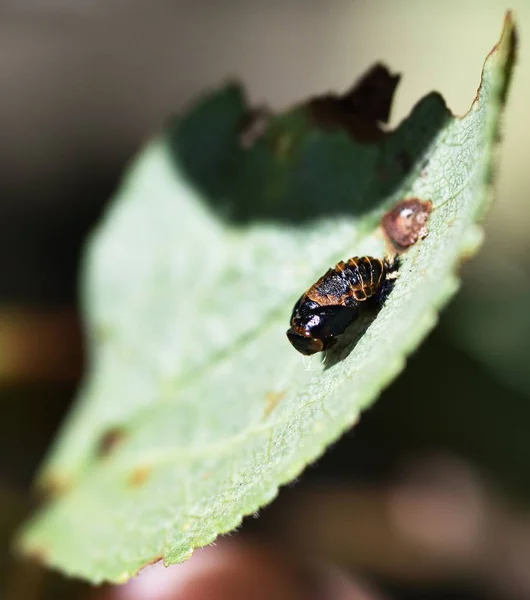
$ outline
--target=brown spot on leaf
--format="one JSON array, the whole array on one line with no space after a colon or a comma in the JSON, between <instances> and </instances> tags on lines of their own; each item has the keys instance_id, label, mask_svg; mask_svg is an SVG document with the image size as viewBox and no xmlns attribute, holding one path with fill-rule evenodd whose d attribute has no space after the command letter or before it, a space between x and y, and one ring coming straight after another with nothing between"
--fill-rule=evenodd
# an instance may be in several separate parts
<instances>
[{"instance_id":1,"label":"brown spot on leaf","mask_svg":"<svg viewBox=\"0 0 530 600\"><path fill-rule=\"evenodd\" d=\"M66 493L70 486L70 479L59 472L54 472L47 474L45 478L38 483L38 497L39 501L44 502L57 497Z\"/></svg>"},{"instance_id":2,"label":"brown spot on leaf","mask_svg":"<svg viewBox=\"0 0 530 600\"><path fill-rule=\"evenodd\" d=\"M128 485L135 487L139 487L145 484L150 475L152 471L151 467L147 466L138 467L129 475L128 480Z\"/></svg>"},{"instance_id":3,"label":"brown spot on leaf","mask_svg":"<svg viewBox=\"0 0 530 600\"><path fill-rule=\"evenodd\" d=\"M106 431L100 438L98 444L96 454L101 458L106 457L113 453L120 444L122 443L126 436L126 431L118 427L116 427Z\"/></svg>"},{"instance_id":4,"label":"brown spot on leaf","mask_svg":"<svg viewBox=\"0 0 530 600\"><path fill-rule=\"evenodd\" d=\"M383 216L381 223L384 231L394 250L398 251L403 251L415 243L419 239L423 239L428 234L427 222L432 209L432 201L423 201L417 198L412 198L401 201L390 211Z\"/></svg>"},{"instance_id":5,"label":"brown spot on leaf","mask_svg":"<svg viewBox=\"0 0 530 600\"><path fill-rule=\"evenodd\" d=\"M281 391L277 391L273 392L268 392L265 397L265 405L263 418L268 418L273 411L278 405L285 396L285 392Z\"/></svg>"},{"instance_id":6,"label":"brown spot on leaf","mask_svg":"<svg viewBox=\"0 0 530 600\"><path fill-rule=\"evenodd\" d=\"M343 95L330 94L323 96L317 97L309 101L308 106L310 117L316 124L327 130L345 129L355 140L362 142L374 142L384 137L385 133L381 127L382 123L388 123L393 96L400 79L400 75L392 75L386 67L380 64L376 64L352 88Z\"/></svg>"}]
</instances>

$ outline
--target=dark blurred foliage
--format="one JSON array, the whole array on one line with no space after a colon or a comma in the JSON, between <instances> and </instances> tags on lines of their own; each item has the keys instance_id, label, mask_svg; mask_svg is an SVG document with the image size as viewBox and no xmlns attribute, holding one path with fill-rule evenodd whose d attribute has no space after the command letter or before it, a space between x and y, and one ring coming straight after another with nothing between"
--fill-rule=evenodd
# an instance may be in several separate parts
<instances>
[{"instance_id":1,"label":"dark blurred foliage","mask_svg":"<svg viewBox=\"0 0 530 600\"><path fill-rule=\"evenodd\" d=\"M530 459L530 441L528 437L528 423L530 419L530 404L526 396L503 385L486 370L483 365L451 343L444 334L450 311L443 317L438 329L409 360L407 368L383 394L375 405L364 413L358 426L348 434L319 463L314 475L361 478L365 480L377 482L394 476L396 469L410 457L421 455L451 454L468 460L505 490L507 494L522 503L530 505L530 480L527 469Z\"/></svg>"}]
</instances>

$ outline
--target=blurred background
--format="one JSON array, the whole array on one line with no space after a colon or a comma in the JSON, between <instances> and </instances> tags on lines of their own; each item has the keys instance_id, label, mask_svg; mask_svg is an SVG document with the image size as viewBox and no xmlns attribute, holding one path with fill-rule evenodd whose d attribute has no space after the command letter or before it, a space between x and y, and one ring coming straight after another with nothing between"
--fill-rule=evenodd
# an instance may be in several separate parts
<instances>
[{"instance_id":1,"label":"blurred background","mask_svg":"<svg viewBox=\"0 0 530 600\"><path fill-rule=\"evenodd\" d=\"M243 572L256 574L249 584L257 588L266 564L281 581L280 547L305 560L340 567L348 583L322 598L530 598L530 248L529 169L525 160L530 143L529 76L530 3L526 0L458 0L432 1L348 0L245 0L0 0L0 414L0 594L13 599L38 598L117 597L117 590L94 590L13 560L8 553L9 534L31 506L30 481L72 398L84 364L76 297L80 253L86 234L97 221L130 158L172 113L183 108L204 90L218 86L234 75L245 83L251 102L280 109L316 93L345 90L377 59L403 74L392 113L392 125L399 123L422 95L437 88L457 115L466 112L475 96L483 61L499 36L505 9L514 8L522 42L505 120L496 201L485 225L486 241L480 255L464 267L462 291L442 316L439 327L411 360L407 369L355 428L255 521L245 524L237 537L213 550L234 561L235 580ZM180 595L167 573L177 573L181 583L189 572L176 567L150 577L168 579L166 596L155 596L154 586L121 588L122 598L200 598L192 593ZM259 549L240 553L233 545L250 539ZM199 561L213 551L208 548L189 562ZM215 579L207 597L215 600Z\"/></svg>"}]
</instances>

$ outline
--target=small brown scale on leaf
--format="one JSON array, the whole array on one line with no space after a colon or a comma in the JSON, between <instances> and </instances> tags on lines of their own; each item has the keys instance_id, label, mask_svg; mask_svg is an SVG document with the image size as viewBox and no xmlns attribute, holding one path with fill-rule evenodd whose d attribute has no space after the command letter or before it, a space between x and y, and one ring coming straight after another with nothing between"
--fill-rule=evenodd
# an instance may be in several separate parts
<instances>
[{"instance_id":1,"label":"small brown scale on leaf","mask_svg":"<svg viewBox=\"0 0 530 600\"><path fill-rule=\"evenodd\" d=\"M365 256L350 258L347 262L341 261L333 269L329 269L320 279L303 294L294 307L291 317L290 328L287 332L287 336L292 345L302 354L309 355L328 349L336 343L338 339L358 317L362 308L370 306L381 306L392 289L398 266L396 261L389 259L381 259Z\"/></svg>"},{"instance_id":2,"label":"small brown scale on leaf","mask_svg":"<svg viewBox=\"0 0 530 600\"><path fill-rule=\"evenodd\" d=\"M123 442L126 436L126 432L122 429L117 427L108 430L104 432L99 440L96 452L97 456L102 458L108 456L113 453L116 448Z\"/></svg>"},{"instance_id":3,"label":"small brown scale on leaf","mask_svg":"<svg viewBox=\"0 0 530 600\"><path fill-rule=\"evenodd\" d=\"M417 198L412 198L401 201L390 211L384 215L381 222L383 230L394 248L398 251L402 251L428 235L427 222L432 209L432 201L422 201Z\"/></svg>"}]
</instances>

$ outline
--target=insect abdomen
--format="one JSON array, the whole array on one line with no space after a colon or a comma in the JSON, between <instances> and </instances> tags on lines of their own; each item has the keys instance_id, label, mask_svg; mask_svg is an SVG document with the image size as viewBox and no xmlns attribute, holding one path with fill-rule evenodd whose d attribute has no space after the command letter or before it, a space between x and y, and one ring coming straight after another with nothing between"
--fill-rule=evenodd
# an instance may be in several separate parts
<instances>
[{"instance_id":1,"label":"insect abdomen","mask_svg":"<svg viewBox=\"0 0 530 600\"><path fill-rule=\"evenodd\" d=\"M362 301L373 296L378 292L386 270L384 261L370 257L355 257L348 260L346 266L344 273L350 282L352 295L359 301Z\"/></svg>"},{"instance_id":2,"label":"insect abdomen","mask_svg":"<svg viewBox=\"0 0 530 600\"><path fill-rule=\"evenodd\" d=\"M337 305L352 306L355 302L363 301L377 293L385 272L385 266L382 260L369 257L354 257L345 262L341 261L334 268L327 271L306 293L307 297L321 306L330 305Z\"/></svg>"}]
</instances>

